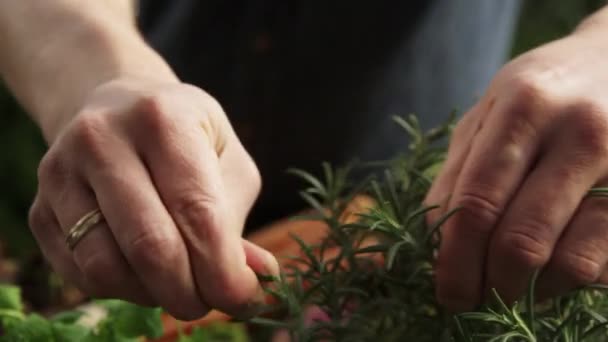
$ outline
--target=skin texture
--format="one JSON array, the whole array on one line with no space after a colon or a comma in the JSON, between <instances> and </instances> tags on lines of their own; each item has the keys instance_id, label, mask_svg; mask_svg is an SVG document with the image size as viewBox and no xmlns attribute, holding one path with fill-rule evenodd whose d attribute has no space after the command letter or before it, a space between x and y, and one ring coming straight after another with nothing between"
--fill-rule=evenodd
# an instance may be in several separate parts
<instances>
[{"instance_id":1,"label":"skin texture","mask_svg":"<svg viewBox=\"0 0 608 342\"><path fill-rule=\"evenodd\" d=\"M598 18L594 18L569 36L529 52L509 63L498 73L486 93L458 124L451 142L446 163L426 199L427 203L443 203L444 209L431 215L430 220L435 220L449 208L461 207L443 228L442 242L437 261L437 294L439 301L454 311L468 310L479 304L493 287L510 302L523 295L534 271L540 269L541 275L538 281L539 295L543 297L560 294L579 286L597 282L606 282L606 264L608 260L608 234L605 229L608 216L608 203L605 198L592 198L585 195L589 189L608 185L608 104L604 85L608 84L608 70L604 67L607 48L604 25L598 25Z\"/></svg>"},{"instance_id":2,"label":"skin texture","mask_svg":"<svg viewBox=\"0 0 608 342\"><path fill-rule=\"evenodd\" d=\"M0 1L0 75L38 124L50 146L39 167L39 190L30 213L30 226L40 246L56 271L95 297L118 297L142 304L160 305L179 319L198 318L214 307L230 314L242 315L254 307L260 290L254 272L275 273L277 262L268 252L241 238L243 223L259 191L260 178L255 165L235 135L220 105L201 89L179 82L167 64L139 37L127 1ZM445 225L436 268L439 300L453 310L467 310L480 303L490 287L495 287L509 300L521 295L533 270L544 269L538 285L545 295L559 294L573 287L605 279L605 268L608 257L605 200L584 197L590 187L608 185L608 105L605 94L608 21L605 9L589 19L572 35L523 55L501 69L482 99L467 113L456 129L446 163L426 201L463 209ZM87 212L99 206L106 219L79 243L73 253L65 247L64 232ZM436 220L439 210L428 219Z\"/></svg>"},{"instance_id":3,"label":"skin texture","mask_svg":"<svg viewBox=\"0 0 608 342\"><path fill-rule=\"evenodd\" d=\"M198 88L178 83L157 83L146 80L115 80L95 89L87 104L59 135L40 164L39 175L40 186L30 217L31 227L48 259L59 272L94 296L125 298L141 304L161 305L177 317L194 318L205 314L211 307L235 314L243 314L261 292L254 272L266 273L275 271L274 258L267 252L241 238L243 224L260 188L260 178L255 165L237 139L219 105ZM107 223L95 228L76 245L73 255L66 248L63 237L67 228L98 205L103 213Z\"/></svg>"},{"instance_id":4,"label":"skin texture","mask_svg":"<svg viewBox=\"0 0 608 342\"><path fill-rule=\"evenodd\" d=\"M39 189L30 212L30 226L43 252L56 271L92 296L121 298L145 305L160 305L177 318L192 319L204 316L211 307L239 317L251 313L262 298L256 273L277 273L277 262L270 253L241 238L244 222L261 186L258 170L236 136L221 106L201 89L180 82L162 59L144 43L135 28L124 1L83 2L72 0L0 2L0 69L3 78L39 125L50 147L39 166ZM64 242L65 232L81 217L96 207L100 208L106 219L80 241L72 253Z\"/></svg>"}]
</instances>

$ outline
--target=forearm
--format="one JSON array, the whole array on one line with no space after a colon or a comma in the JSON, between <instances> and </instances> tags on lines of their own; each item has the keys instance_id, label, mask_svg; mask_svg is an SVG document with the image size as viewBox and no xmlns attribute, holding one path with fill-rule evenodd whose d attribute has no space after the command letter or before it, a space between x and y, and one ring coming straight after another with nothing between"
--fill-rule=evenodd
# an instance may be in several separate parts
<instances>
[{"instance_id":1,"label":"forearm","mask_svg":"<svg viewBox=\"0 0 608 342\"><path fill-rule=\"evenodd\" d=\"M0 1L0 74L11 90L41 128L47 140L52 141L64 123L70 119L82 104L89 92L103 82L126 75L175 79L174 74L166 64L141 38L135 26L133 11L129 7L128 0L83 1L71 0L37 1L24 0L20 1Z\"/></svg>"}]
</instances>

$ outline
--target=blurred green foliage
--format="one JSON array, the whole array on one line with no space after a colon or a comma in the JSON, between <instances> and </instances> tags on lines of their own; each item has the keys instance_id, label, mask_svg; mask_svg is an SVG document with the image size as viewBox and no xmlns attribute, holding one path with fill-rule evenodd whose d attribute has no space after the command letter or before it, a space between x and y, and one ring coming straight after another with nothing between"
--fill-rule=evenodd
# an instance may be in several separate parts
<instances>
[{"instance_id":1,"label":"blurred green foliage","mask_svg":"<svg viewBox=\"0 0 608 342\"><path fill-rule=\"evenodd\" d=\"M37 252L27 226L27 212L36 190L36 174L37 164L45 150L45 145L33 123L23 114L14 100L5 92L0 89L0 236L11 255L24 256ZM528 0L524 2L522 14L514 42L513 55L518 54L542 43L562 36L571 31L584 16L600 7L604 0Z\"/></svg>"},{"instance_id":2,"label":"blurred green foliage","mask_svg":"<svg viewBox=\"0 0 608 342\"><path fill-rule=\"evenodd\" d=\"M27 226L27 212L34 195L37 186L36 179L37 164L45 150L45 145L36 127L26 115L22 115L19 107L15 101L5 92L0 91L0 226L0 238L4 241L4 245L10 254L22 257L34 253L36 249Z\"/></svg>"}]
</instances>

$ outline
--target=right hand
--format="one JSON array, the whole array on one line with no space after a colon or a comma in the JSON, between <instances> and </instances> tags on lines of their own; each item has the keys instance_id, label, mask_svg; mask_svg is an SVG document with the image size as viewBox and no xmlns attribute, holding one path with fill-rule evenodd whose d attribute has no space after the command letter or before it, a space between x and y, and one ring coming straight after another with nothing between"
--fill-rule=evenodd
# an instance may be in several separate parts
<instances>
[{"instance_id":1,"label":"right hand","mask_svg":"<svg viewBox=\"0 0 608 342\"><path fill-rule=\"evenodd\" d=\"M159 305L178 319L193 319L203 316L211 309L218 309L232 315L244 315L261 299L261 290L255 273L278 273L277 261L269 252L241 238L245 220L259 192L261 180L256 166L237 138L222 109L215 100L198 88L174 81L165 82L137 79L119 79L102 84L93 91L76 115L71 116L54 136L39 168L39 189L30 213L30 226L44 254L58 273L94 297L123 299L145 305ZM78 219L95 208L100 208L106 221L98 224L70 252L64 240L65 233Z\"/></svg>"}]
</instances>

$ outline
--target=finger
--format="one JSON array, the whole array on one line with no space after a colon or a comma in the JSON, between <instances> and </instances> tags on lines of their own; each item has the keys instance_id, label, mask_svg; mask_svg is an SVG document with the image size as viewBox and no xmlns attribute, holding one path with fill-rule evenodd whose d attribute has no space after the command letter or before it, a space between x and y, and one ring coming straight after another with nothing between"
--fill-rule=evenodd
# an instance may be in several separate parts
<instances>
[{"instance_id":1,"label":"finger","mask_svg":"<svg viewBox=\"0 0 608 342\"><path fill-rule=\"evenodd\" d=\"M495 105L493 110L484 121L484 127L478 134L464 163L449 203L449 208L461 208L446 223L442 230L442 240L436 265L437 295L439 301L448 308L455 311L470 310L480 302L483 288L484 267L489 239L493 229L506 205L522 181L527 171L531 166L537 153L538 140L536 128L539 124L529 121L529 108L502 102Z\"/></svg>"},{"instance_id":2,"label":"finger","mask_svg":"<svg viewBox=\"0 0 608 342\"><path fill-rule=\"evenodd\" d=\"M112 232L119 245L119 249L155 301L176 318L186 320L198 318L205 315L209 309L202 301L194 284L190 268L186 247L174 224L160 201L151 183L142 169L138 170L136 166L129 166L120 177L102 176L95 182L100 205Z\"/></svg>"},{"instance_id":3,"label":"finger","mask_svg":"<svg viewBox=\"0 0 608 342\"><path fill-rule=\"evenodd\" d=\"M608 198L586 197L581 204L573 218L557 243L551 259L537 281L537 292L542 299L564 294L574 289L600 281L608 263Z\"/></svg>"},{"instance_id":4,"label":"finger","mask_svg":"<svg viewBox=\"0 0 608 342\"><path fill-rule=\"evenodd\" d=\"M120 251L151 297L169 313L177 318L186 320L201 317L208 312L207 306L203 304L194 283L187 250L183 240L173 221L164 206L144 165L132 147L121 141L119 133L111 137L98 135L99 125L105 125L105 122L85 123L79 130L82 136L78 145L79 150L77 155L88 155L88 163L83 164L81 174L94 190L96 199Z\"/></svg>"},{"instance_id":5,"label":"finger","mask_svg":"<svg viewBox=\"0 0 608 342\"><path fill-rule=\"evenodd\" d=\"M267 275L278 276L280 273L279 263L278 262L273 254L257 245L247 240L243 239L242 242L246 257L247 263L256 274L263 275Z\"/></svg>"},{"instance_id":6,"label":"finger","mask_svg":"<svg viewBox=\"0 0 608 342\"><path fill-rule=\"evenodd\" d=\"M424 201L428 206L437 205L442 206L436 210L431 210L426 217L429 223L438 221L447 211L447 207L448 199L453 190L454 185L466 158L470 151L473 142L481 126L481 114L478 109L480 105L476 105L462 118L455 129L450 142L446 159L439 174L435 179Z\"/></svg>"},{"instance_id":7,"label":"finger","mask_svg":"<svg viewBox=\"0 0 608 342\"><path fill-rule=\"evenodd\" d=\"M606 166L605 137L594 136L595 127L587 127L583 115L556 121L555 135L545 142L551 147L525 181L510 205L505 215L492 238L487 265L487 289L494 288L508 301L513 301L524 293L535 270L543 268L550 259L556 243L588 190L596 183Z\"/></svg>"},{"instance_id":8,"label":"finger","mask_svg":"<svg viewBox=\"0 0 608 342\"><path fill-rule=\"evenodd\" d=\"M34 201L29 214L29 225L32 232L39 245L44 256L49 262L54 270L65 279L82 290L86 290L83 280L83 277L78 267L73 260L71 252L67 248L62 230L48 202L44 200L38 195Z\"/></svg>"},{"instance_id":9,"label":"finger","mask_svg":"<svg viewBox=\"0 0 608 342\"><path fill-rule=\"evenodd\" d=\"M225 198L229 201L229 206L238 217L235 224L240 227L244 226L248 214L259 193L261 186L261 178L257 169L253 161L238 140L235 135L232 143L225 146L220 156L220 168L226 193ZM258 246L246 240L242 240L244 245L247 263L257 274L275 275L279 275L279 269L278 262L273 254ZM241 167L234 167L238 165Z\"/></svg>"},{"instance_id":10,"label":"finger","mask_svg":"<svg viewBox=\"0 0 608 342\"><path fill-rule=\"evenodd\" d=\"M89 232L75 245L72 256L83 277L87 292L92 296L100 298L119 298L139 304L152 306L156 303L149 295L122 255L106 223L102 221L91 228ZM67 234L68 230L83 216L98 206L93 192L79 178L73 178L67 182L62 190L55 192L55 197L51 202L59 223L63 229L63 237Z\"/></svg>"},{"instance_id":11,"label":"finger","mask_svg":"<svg viewBox=\"0 0 608 342\"><path fill-rule=\"evenodd\" d=\"M244 226L247 217L260 191L261 185L261 178L259 173L255 164L244 148L234 134L230 132L231 138L230 143L225 145L219 156L219 164L223 187L226 193L225 197L229 207L233 209L233 214L238 215L235 219L235 223L240 227Z\"/></svg>"},{"instance_id":12,"label":"finger","mask_svg":"<svg viewBox=\"0 0 608 342\"><path fill-rule=\"evenodd\" d=\"M164 117L159 108L151 108L156 112L161 123L152 123L151 128L164 127L153 134L159 138L153 146L142 147L142 152L161 197L185 240L190 254L196 283L205 302L229 314L238 314L249 307L253 299L259 296L260 290L256 275L246 263L246 259L241 240L241 218L228 201L214 142L210 142L204 130L195 122L187 127L175 127L171 118ZM196 113L193 117L201 117L203 113ZM209 119L201 118L199 122Z\"/></svg>"}]
</instances>

